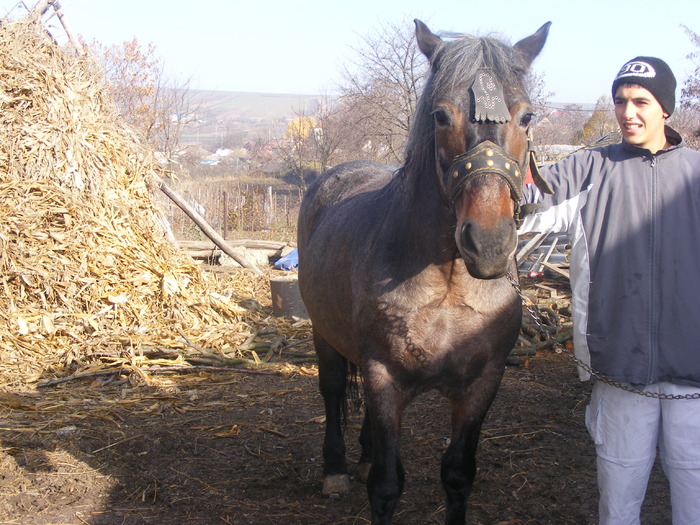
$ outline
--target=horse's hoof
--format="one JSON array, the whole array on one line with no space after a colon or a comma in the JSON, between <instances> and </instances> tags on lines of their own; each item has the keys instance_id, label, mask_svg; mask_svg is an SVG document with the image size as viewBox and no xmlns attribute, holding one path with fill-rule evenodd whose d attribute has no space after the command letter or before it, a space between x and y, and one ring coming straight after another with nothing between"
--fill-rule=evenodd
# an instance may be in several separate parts
<instances>
[{"instance_id":1,"label":"horse's hoof","mask_svg":"<svg viewBox=\"0 0 700 525\"><path fill-rule=\"evenodd\" d=\"M371 467L371 463L369 462L360 462L358 465L359 476L360 480L364 483L366 483L368 478L370 469Z\"/></svg>"},{"instance_id":2,"label":"horse's hoof","mask_svg":"<svg viewBox=\"0 0 700 525\"><path fill-rule=\"evenodd\" d=\"M350 482L347 474L326 475L323 483L322 494L331 497L334 495L344 494L350 492Z\"/></svg>"}]
</instances>

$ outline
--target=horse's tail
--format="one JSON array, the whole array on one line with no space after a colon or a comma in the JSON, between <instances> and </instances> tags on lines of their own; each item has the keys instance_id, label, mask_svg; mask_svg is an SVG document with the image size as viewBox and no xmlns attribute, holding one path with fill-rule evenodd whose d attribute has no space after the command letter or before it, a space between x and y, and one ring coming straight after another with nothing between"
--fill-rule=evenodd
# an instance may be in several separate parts
<instances>
[{"instance_id":1,"label":"horse's tail","mask_svg":"<svg viewBox=\"0 0 700 525\"><path fill-rule=\"evenodd\" d=\"M343 422L344 426L347 426L347 420L350 413L358 413L362 407L363 401L363 397L360 388L361 375L357 366L349 361L346 361L347 365L346 384L346 395L342 406Z\"/></svg>"}]
</instances>

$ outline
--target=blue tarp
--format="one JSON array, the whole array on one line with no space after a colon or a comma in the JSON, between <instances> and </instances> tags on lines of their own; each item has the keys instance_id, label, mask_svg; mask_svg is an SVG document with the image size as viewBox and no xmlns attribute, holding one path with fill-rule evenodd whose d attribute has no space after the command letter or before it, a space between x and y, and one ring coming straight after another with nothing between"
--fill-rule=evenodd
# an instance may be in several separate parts
<instances>
[{"instance_id":1,"label":"blue tarp","mask_svg":"<svg viewBox=\"0 0 700 525\"><path fill-rule=\"evenodd\" d=\"M289 253L278 260L274 264L274 268L282 270L297 270L299 262L298 261L298 251L295 249Z\"/></svg>"}]
</instances>

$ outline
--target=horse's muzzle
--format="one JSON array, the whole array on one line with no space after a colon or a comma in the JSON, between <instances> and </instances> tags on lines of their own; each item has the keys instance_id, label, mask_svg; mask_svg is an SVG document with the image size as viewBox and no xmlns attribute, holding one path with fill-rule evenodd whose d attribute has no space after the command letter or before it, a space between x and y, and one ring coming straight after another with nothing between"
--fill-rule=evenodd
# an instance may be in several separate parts
<instances>
[{"instance_id":1,"label":"horse's muzzle","mask_svg":"<svg viewBox=\"0 0 700 525\"><path fill-rule=\"evenodd\" d=\"M458 247L470 275L479 279L493 279L503 277L509 270L517 244L517 235L514 221L510 218L505 218L492 228L485 228L474 221L468 220L463 223L456 234Z\"/></svg>"}]
</instances>

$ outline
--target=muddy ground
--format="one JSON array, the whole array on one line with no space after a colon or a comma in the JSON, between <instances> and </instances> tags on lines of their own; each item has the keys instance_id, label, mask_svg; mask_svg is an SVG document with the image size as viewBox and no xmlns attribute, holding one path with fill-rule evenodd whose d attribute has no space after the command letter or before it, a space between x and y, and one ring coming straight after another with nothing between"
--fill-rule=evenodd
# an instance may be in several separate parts
<instances>
[{"instance_id":1,"label":"muddy ground","mask_svg":"<svg viewBox=\"0 0 700 525\"><path fill-rule=\"evenodd\" d=\"M228 372L162 376L152 385L71 382L20 394L4 393L0 405L0 523L27 524L357 524L370 523L365 487L355 478L351 494L332 500L320 496L323 412L313 365L304 366L283 366L264 375ZM596 497L594 451L582 421L591 385L578 382L573 362L565 355L545 350L522 366L509 367L485 424L478 456L479 473L470 502L470 524L596 524ZM439 480L439 462L449 434L447 402L433 392L420 397L405 414L402 451L407 483L394 522L404 524L441 523L444 517L443 495ZM649 486L643 524L670 523L667 485L657 466ZM357 437L361 420L359 413L351 418L347 434L350 458L358 458Z\"/></svg>"}]
</instances>

